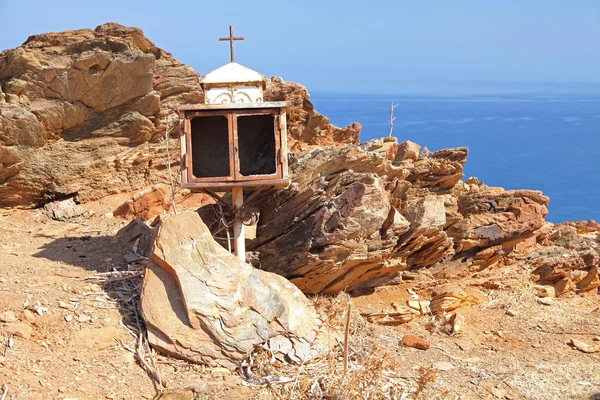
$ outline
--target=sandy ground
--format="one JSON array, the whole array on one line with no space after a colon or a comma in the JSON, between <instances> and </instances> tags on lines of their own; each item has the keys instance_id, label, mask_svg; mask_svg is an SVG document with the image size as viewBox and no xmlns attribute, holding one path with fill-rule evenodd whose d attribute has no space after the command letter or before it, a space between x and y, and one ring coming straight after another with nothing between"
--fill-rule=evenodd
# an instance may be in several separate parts
<instances>
[{"instance_id":1,"label":"sandy ground","mask_svg":"<svg viewBox=\"0 0 600 400\"><path fill-rule=\"evenodd\" d=\"M161 399L224 398L330 398L465 399L600 399L600 353L582 353L568 344L572 337L593 345L600 342L600 311L597 293L554 300L548 305L539 303L529 272L521 267L501 267L459 283L479 299L479 303L459 310L466 320L462 330L455 334L444 333L431 315L424 315L406 324L389 327L367 322L360 313L393 310L393 304L404 304L412 297L408 289L427 299L433 287L441 283L429 280L384 287L347 298L319 299L323 310L342 318L348 300L352 302L353 315L350 328L348 377L336 380L336 374L341 375L342 347L335 347L327 361L310 365L273 369L272 373L294 378L291 382L249 387L238 375L191 364L156 354L153 359L168 389L177 392L163 395ZM132 279L127 285L99 284L89 280L115 268L127 268L124 256L128 250L114 239L114 234L128 222L109 215L126 196L111 197L84 206L95 213L90 217L74 222L51 221L41 210L0 210L0 317L8 322L0 322L0 399L6 390L5 399L154 399L158 392L155 382L127 348L135 348L135 323L129 306L140 279ZM425 350L403 347L400 342L404 334L415 334L430 342L432 348ZM497 283L489 290L480 284L485 281ZM331 308L337 301L338 312ZM263 366L255 372L267 371Z\"/></svg>"}]
</instances>

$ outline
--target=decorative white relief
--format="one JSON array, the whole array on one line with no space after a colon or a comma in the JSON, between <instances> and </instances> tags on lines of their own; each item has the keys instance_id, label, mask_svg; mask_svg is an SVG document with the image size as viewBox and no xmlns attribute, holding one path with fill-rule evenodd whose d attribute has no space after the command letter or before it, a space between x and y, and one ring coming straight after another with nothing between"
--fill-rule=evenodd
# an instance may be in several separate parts
<instances>
[{"instance_id":1,"label":"decorative white relief","mask_svg":"<svg viewBox=\"0 0 600 400\"><path fill-rule=\"evenodd\" d=\"M209 104L247 103L258 102L263 102L263 91L261 87L255 86L249 86L237 85L239 86L223 87L218 87L208 88L205 93L205 103Z\"/></svg>"}]
</instances>

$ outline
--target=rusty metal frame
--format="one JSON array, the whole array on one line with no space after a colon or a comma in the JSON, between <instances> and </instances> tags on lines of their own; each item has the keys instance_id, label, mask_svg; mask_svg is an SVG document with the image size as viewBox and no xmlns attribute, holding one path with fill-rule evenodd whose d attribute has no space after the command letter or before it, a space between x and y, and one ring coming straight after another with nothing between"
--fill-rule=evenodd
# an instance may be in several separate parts
<instances>
[{"instance_id":1,"label":"rusty metal frame","mask_svg":"<svg viewBox=\"0 0 600 400\"><path fill-rule=\"evenodd\" d=\"M287 151L286 113L289 109L289 102L268 102L246 104L188 105L179 107L180 118L182 187L199 190L208 188L219 189L226 189L237 186L250 187L268 186L285 187L289 185ZM226 116L228 125L228 132L230 172L228 176L199 178L193 175L193 159L191 137L191 119L202 116ZM239 170L239 155L237 121L238 116L250 116L252 115L272 115L274 119L275 151L276 172L272 174L243 176Z\"/></svg>"}]
</instances>

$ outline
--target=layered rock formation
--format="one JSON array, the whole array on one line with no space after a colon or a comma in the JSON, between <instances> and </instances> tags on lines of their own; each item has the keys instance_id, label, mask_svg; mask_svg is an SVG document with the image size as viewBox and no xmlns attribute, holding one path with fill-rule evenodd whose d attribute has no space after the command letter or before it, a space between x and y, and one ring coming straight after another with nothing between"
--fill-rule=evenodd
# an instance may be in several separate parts
<instances>
[{"instance_id":1,"label":"layered rock formation","mask_svg":"<svg viewBox=\"0 0 600 400\"><path fill-rule=\"evenodd\" d=\"M178 148L175 105L203 102L203 96L198 73L152 43L140 29L109 23L96 28L31 36L21 47L0 53L0 206L33 206L76 194L81 202L123 191L129 191L166 181L167 158L164 141L165 133L169 131L174 167L178 164ZM346 129L332 127L328 119L314 111L305 88L300 85L287 84L278 78L269 82L266 100L288 99L294 104L289 127L291 148L302 148L303 143L314 144L357 143L361 125L356 124Z\"/></svg>"},{"instance_id":2,"label":"layered rock formation","mask_svg":"<svg viewBox=\"0 0 600 400\"><path fill-rule=\"evenodd\" d=\"M404 271L435 267L432 271L442 275L452 259L458 259L466 270L489 266L530 238L535 242L547 214L548 198L536 191L506 191L500 188L490 188L475 181L469 184L460 181L468 150L463 148L446 150L425 155L407 149L416 147L411 143L398 144L394 138L387 138L339 148L320 148L293 155L290 162L293 184L288 190L265 193L255 204L261 211L257 237L251 250L258 252L261 268L283 275L307 293L335 293L373 286L401 278Z\"/></svg>"}]
</instances>

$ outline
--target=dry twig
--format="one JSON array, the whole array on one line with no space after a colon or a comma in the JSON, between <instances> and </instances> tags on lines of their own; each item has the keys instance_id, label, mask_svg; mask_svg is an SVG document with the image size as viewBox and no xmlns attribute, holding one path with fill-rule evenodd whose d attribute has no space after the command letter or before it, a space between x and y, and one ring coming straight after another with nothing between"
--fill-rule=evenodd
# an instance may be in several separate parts
<instances>
[{"instance_id":1,"label":"dry twig","mask_svg":"<svg viewBox=\"0 0 600 400\"><path fill-rule=\"evenodd\" d=\"M344 362L343 367L344 375L346 375L348 367L348 353L349 331L350 324L351 308L351 302L349 302L348 305L346 322L344 340Z\"/></svg>"}]
</instances>

